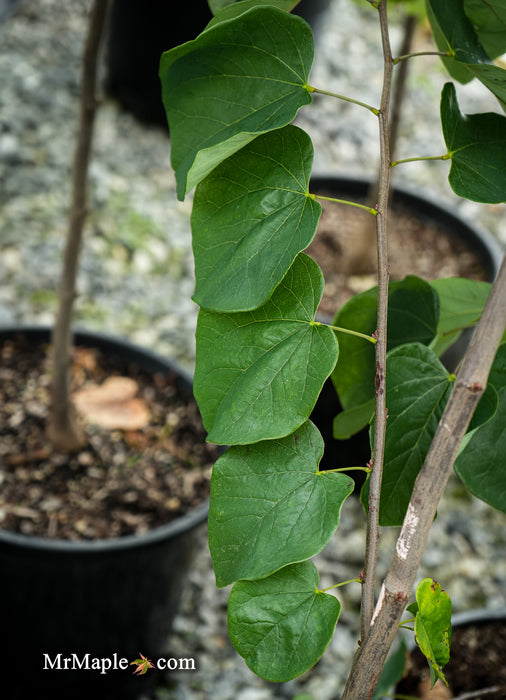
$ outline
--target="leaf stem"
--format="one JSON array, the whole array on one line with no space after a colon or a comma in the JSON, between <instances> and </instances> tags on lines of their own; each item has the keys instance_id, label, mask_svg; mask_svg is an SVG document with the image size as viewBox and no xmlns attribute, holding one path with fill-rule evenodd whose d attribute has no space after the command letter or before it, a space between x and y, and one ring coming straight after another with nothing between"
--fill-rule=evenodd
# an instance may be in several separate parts
<instances>
[{"instance_id":1,"label":"leaf stem","mask_svg":"<svg viewBox=\"0 0 506 700\"><path fill-rule=\"evenodd\" d=\"M345 101L352 103L365 108L377 116L379 115L379 110L371 105L347 96L311 86L307 86L311 93L312 92L329 96Z\"/></svg>"},{"instance_id":2,"label":"leaf stem","mask_svg":"<svg viewBox=\"0 0 506 700\"><path fill-rule=\"evenodd\" d=\"M324 589L318 591L322 593L332 589L352 583L356 582L361 583L363 579L359 578L356 578L349 580L335 584Z\"/></svg>"},{"instance_id":3,"label":"leaf stem","mask_svg":"<svg viewBox=\"0 0 506 700\"><path fill-rule=\"evenodd\" d=\"M415 57L422 56L430 56L430 55L446 57L451 57L452 53L449 51L444 52L432 51L424 51L418 52L408 53L395 58L393 60L394 65L401 61Z\"/></svg>"},{"instance_id":4,"label":"leaf stem","mask_svg":"<svg viewBox=\"0 0 506 700\"><path fill-rule=\"evenodd\" d=\"M340 332L362 338L374 344L377 342L376 337L372 336L356 331L320 322L315 321L313 325L323 326L327 326L336 332Z\"/></svg>"},{"instance_id":5,"label":"leaf stem","mask_svg":"<svg viewBox=\"0 0 506 700\"><path fill-rule=\"evenodd\" d=\"M340 199L328 196L318 195L310 195L317 199L338 203L347 205L359 208L364 210L376 216L378 211L375 208L352 201Z\"/></svg>"},{"instance_id":6,"label":"leaf stem","mask_svg":"<svg viewBox=\"0 0 506 700\"><path fill-rule=\"evenodd\" d=\"M333 473L338 473L352 471L363 471L369 474L372 470L372 468L365 466L355 466L353 467L346 467L331 469L325 469L324 472L318 472L321 473L326 473L324 474Z\"/></svg>"},{"instance_id":7,"label":"leaf stem","mask_svg":"<svg viewBox=\"0 0 506 700\"><path fill-rule=\"evenodd\" d=\"M422 161L437 160L447 160L451 158L451 154L447 152L446 154L437 156L413 157L392 161L390 165L393 167L397 165L405 163Z\"/></svg>"}]
</instances>

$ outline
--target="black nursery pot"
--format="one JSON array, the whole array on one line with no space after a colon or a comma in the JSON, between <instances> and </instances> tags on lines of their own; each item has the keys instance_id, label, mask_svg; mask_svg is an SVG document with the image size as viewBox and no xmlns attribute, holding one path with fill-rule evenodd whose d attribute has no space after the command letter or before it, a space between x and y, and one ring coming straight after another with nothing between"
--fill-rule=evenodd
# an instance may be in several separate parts
<instances>
[{"instance_id":1,"label":"black nursery pot","mask_svg":"<svg viewBox=\"0 0 506 700\"><path fill-rule=\"evenodd\" d=\"M487 232L459 217L447 207L400 187L394 187L392 195L392 206L407 209L419 220L433 224L447 235L463 242L480 258L487 280L492 282L495 278L502 262L502 251L493 237ZM336 415L343 410L331 379L327 379L310 418L321 432L325 442L325 451L320 465L320 469L328 469L364 466L370 459L370 444L368 427L347 440L336 440L333 436L333 422ZM372 184L368 179L321 175L317 175L311 178L311 192L321 192L332 193L337 197L358 201L366 199ZM452 372L464 353L472 332L464 332L458 342L443 355L442 361ZM365 480L365 472L353 471L348 473L355 481L358 492ZM333 319L322 319L330 323Z\"/></svg>"},{"instance_id":2,"label":"black nursery pot","mask_svg":"<svg viewBox=\"0 0 506 700\"><path fill-rule=\"evenodd\" d=\"M105 87L108 94L118 100L122 107L144 122L167 127L166 115L162 103L158 70L161 53L192 39L203 31L213 16L206 0L188 0L184 3L177 3L173 0L114 0L111 11L105 52L106 64ZM299 14L316 29L331 0L302 0L293 12Z\"/></svg>"},{"instance_id":3,"label":"black nursery pot","mask_svg":"<svg viewBox=\"0 0 506 700\"><path fill-rule=\"evenodd\" d=\"M99 700L137 698L160 674L152 670L140 677L132 675L136 667L128 664L142 654L154 662L163 652L173 619L177 611L191 557L196 528L205 522L209 508L206 502L179 519L142 535L129 535L115 539L75 542L35 537L0 530L0 598L2 602L2 630L8 670L2 684L8 700L35 698L89 698L93 692ZM107 353L116 355L143 370L167 374L177 372L179 388L182 394L192 398L192 379L165 359L126 343L95 334L76 333L75 344L98 348ZM128 667L102 673L98 670L77 670L75 659L81 664L87 658L91 667L95 658L109 660ZM36 342L49 340L48 330L22 328L22 334ZM0 341L14 336L14 329L0 330ZM66 658L72 659L68 664L74 670L63 670Z\"/></svg>"}]
</instances>

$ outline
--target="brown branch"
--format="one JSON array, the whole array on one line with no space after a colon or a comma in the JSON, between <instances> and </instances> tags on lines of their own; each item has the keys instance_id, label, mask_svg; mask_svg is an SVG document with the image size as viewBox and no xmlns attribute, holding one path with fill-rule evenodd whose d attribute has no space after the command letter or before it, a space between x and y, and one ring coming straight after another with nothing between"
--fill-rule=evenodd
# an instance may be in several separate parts
<instances>
[{"instance_id":1,"label":"brown branch","mask_svg":"<svg viewBox=\"0 0 506 700\"><path fill-rule=\"evenodd\" d=\"M380 150L380 167L377 211L377 243L378 299L376 359L376 388L374 434L373 466L370 479L363 592L362 597L361 624L361 637L365 637L373 614L375 597L377 553L379 541L379 506L383 464L387 415L385 391L389 273L388 258L387 231L387 216L391 167L388 115L393 64L388 32L386 9L386 1L382 0L379 7L379 13L384 59L384 72L383 87L379 114Z\"/></svg>"},{"instance_id":2,"label":"brown branch","mask_svg":"<svg viewBox=\"0 0 506 700\"><path fill-rule=\"evenodd\" d=\"M65 247L58 310L52 334L52 356L53 376L51 392L51 408L46 433L54 448L60 451L75 451L83 445L83 437L75 421L73 407L70 399L71 325L73 305L76 294L76 278L84 224L87 213L87 190L88 170L96 108L96 90L98 55L109 0L95 0L92 8L85 45L82 64L80 111L77 141L74 156L72 176L72 194L70 215Z\"/></svg>"},{"instance_id":3,"label":"brown branch","mask_svg":"<svg viewBox=\"0 0 506 700\"><path fill-rule=\"evenodd\" d=\"M382 586L379 600L368 632L356 654L342 700L355 700L359 698L370 698L377 684L389 650L395 636L408 598L411 594L431 525L458 452L459 447L480 397L485 389L491 367L506 326L506 255L455 381L455 385L440 422L429 451L415 484L402 529L398 538L393 559Z\"/></svg>"}]
</instances>

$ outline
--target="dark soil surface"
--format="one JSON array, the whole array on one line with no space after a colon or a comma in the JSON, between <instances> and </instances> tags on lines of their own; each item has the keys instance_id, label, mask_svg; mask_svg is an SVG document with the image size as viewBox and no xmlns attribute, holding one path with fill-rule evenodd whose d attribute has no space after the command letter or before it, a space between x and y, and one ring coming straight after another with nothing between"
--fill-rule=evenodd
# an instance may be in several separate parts
<instances>
[{"instance_id":1,"label":"dark soil surface","mask_svg":"<svg viewBox=\"0 0 506 700\"><path fill-rule=\"evenodd\" d=\"M151 375L127 364L122 359L103 355L95 349L75 348L73 371L74 390L92 384L100 384L111 375L129 376L138 383L137 397L148 407L150 423L141 429L108 429L82 422L89 443L82 451L71 455L52 452L45 436L45 425L48 412L50 376L47 345L35 346L20 337L13 341L5 341L0 349L0 527L25 534L74 540L105 538L143 532L171 521L207 499L211 467L217 456L216 448L205 443L205 433L194 399L181 396L174 375Z\"/></svg>"},{"instance_id":2,"label":"dark soil surface","mask_svg":"<svg viewBox=\"0 0 506 700\"><path fill-rule=\"evenodd\" d=\"M344 204L322 201L323 209L315 239L306 251L316 260L322 269L325 281L325 292L318 311L329 317L333 317L342 304L355 294L371 288L377 283L375 252L376 242L374 217L366 211ZM483 280L487 279L482 259L463 241L453 236L446 226L437 225L428 217L423 220L404 208L394 207L389 222L389 258L391 279L402 279L408 275L416 275L427 280L455 276ZM321 194L335 197L340 195L323 192Z\"/></svg>"},{"instance_id":3,"label":"dark soil surface","mask_svg":"<svg viewBox=\"0 0 506 700\"><path fill-rule=\"evenodd\" d=\"M450 661L444 669L444 673L449 685L449 692L443 688L439 697L456 697L465 693L497 687L497 691L483 694L483 700L504 700L506 696L506 626L503 620L485 624L474 624L464 627L454 627L450 655ZM411 655L409 675L398 686L396 692L419 698L431 698L423 689L430 688L430 675L427 662L421 653L417 650ZM482 696L476 695L474 700L480 700Z\"/></svg>"}]
</instances>

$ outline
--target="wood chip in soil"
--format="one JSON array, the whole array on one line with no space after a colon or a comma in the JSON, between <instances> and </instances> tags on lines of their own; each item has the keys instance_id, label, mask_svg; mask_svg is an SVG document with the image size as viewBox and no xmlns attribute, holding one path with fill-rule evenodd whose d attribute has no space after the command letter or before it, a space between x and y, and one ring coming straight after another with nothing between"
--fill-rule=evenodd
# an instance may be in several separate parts
<instances>
[{"instance_id":1,"label":"wood chip in soil","mask_svg":"<svg viewBox=\"0 0 506 700\"><path fill-rule=\"evenodd\" d=\"M23 534L72 540L92 540L141 533L174 520L205 501L208 496L211 467L218 455L217 448L205 442L205 433L194 398L181 396L174 375L148 374L118 358L102 355L97 349L75 348L73 362L73 392L95 383L101 385L109 376L129 376L138 384L137 399L149 408L150 423L142 429L118 430L83 423L89 446L74 455L52 453L45 436L45 424L48 413L50 379L49 346L34 345L21 336L2 343L0 351L0 527Z\"/></svg>"}]
</instances>

